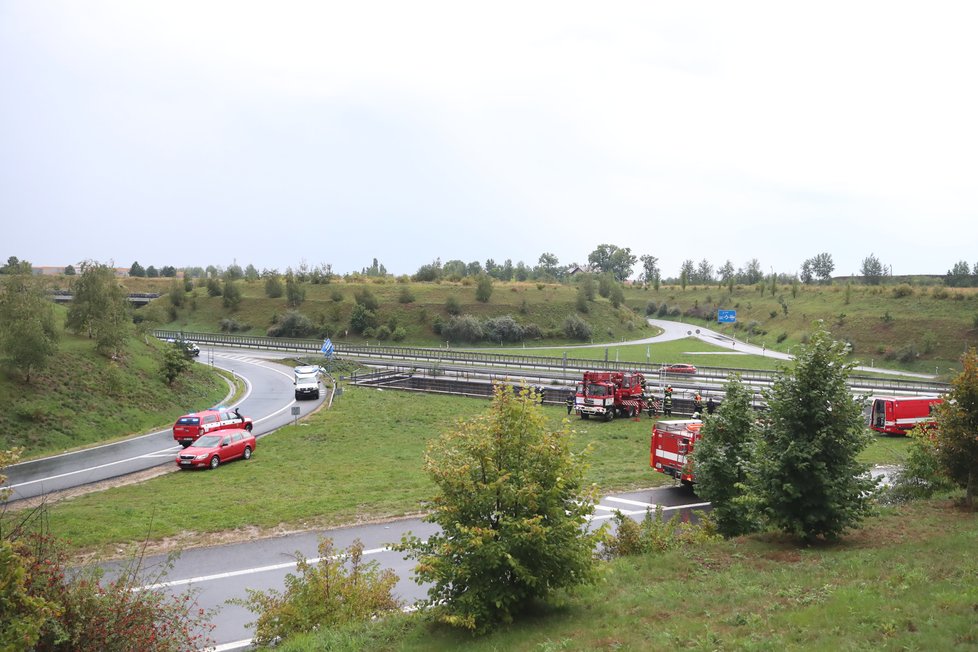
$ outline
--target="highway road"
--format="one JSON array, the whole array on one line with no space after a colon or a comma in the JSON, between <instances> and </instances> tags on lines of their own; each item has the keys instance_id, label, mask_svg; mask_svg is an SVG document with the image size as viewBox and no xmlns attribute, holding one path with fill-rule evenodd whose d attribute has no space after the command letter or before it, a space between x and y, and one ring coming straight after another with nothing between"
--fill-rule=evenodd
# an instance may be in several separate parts
<instances>
[{"instance_id":1,"label":"highway road","mask_svg":"<svg viewBox=\"0 0 978 652\"><path fill-rule=\"evenodd\" d=\"M318 559L318 544L321 536L331 537L337 551L345 549L357 538L364 544L364 561L377 561L381 567L393 570L399 579L393 593L408 606L425 597L426 588L415 583L412 578L413 562L387 548L409 531L423 539L436 531L435 525L413 518L321 531L316 531L213 547L189 549L182 553L161 583L149 587L179 594L191 589L196 592L199 607L217 612L213 621L216 627L212 634L218 652L249 648L254 629L246 625L257 617L242 606L226 604L229 599L247 597L247 589L283 591L285 575L296 572L296 552L311 560ZM680 510L704 509L709 505L701 501L686 487L667 487L630 492L604 497L596 507L592 520L592 528L608 521L617 510L640 521L648 511L661 504L666 519ZM146 558L146 569L163 568L167 556Z\"/></svg>"},{"instance_id":2,"label":"highway road","mask_svg":"<svg viewBox=\"0 0 978 652\"><path fill-rule=\"evenodd\" d=\"M36 497L145 470L165 464L173 464L180 446L173 441L171 429L167 428L121 441L18 464L7 468L7 487L13 491L10 501ZM245 395L235 404L243 414L253 418L255 435L261 436L292 421L291 407L299 404L302 416L315 409L323 400L294 402L291 368L273 362L259 352L207 348L201 351L199 363L210 364L235 373L244 379L247 387ZM188 406L188 412L203 409L211 406ZM273 358L280 359L284 356L278 352Z\"/></svg>"}]
</instances>

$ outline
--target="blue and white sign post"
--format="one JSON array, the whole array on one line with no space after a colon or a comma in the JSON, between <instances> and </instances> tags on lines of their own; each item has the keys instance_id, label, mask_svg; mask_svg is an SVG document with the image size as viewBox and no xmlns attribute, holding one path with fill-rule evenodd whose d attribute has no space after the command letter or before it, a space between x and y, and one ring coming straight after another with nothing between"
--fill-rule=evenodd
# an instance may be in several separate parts
<instances>
[{"instance_id":1,"label":"blue and white sign post","mask_svg":"<svg viewBox=\"0 0 978 652\"><path fill-rule=\"evenodd\" d=\"M717 315L717 321L722 324L727 323L736 323L736 310L718 310Z\"/></svg>"},{"instance_id":2,"label":"blue and white sign post","mask_svg":"<svg viewBox=\"0 0 978 652\"><path fill-rule=\"evenodd\" d=\"M324 341L321 348L321 352L327 359L327 373L329 372L329 368L331 360L334 355L335 351L334 347L330 339L327 337Z\"/></svg>"}]
</instances>

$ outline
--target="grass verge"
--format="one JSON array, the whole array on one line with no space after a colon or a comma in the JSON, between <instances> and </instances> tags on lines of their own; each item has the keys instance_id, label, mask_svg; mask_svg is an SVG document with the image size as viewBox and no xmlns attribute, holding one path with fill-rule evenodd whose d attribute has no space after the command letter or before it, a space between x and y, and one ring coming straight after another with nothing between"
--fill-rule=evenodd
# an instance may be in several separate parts
<instances>
[{"instance_id":1,"label":"grass verge","mask_svg":"<svg viewBox=\"0 0 978 652\"><path fill-rule=\"evenodd\" d=\"M170 473L138 485L120 487L51 505L48 521L53 534L69 540L74 548L114 555L117 546L144 540L171 540L190 546L208 540L208 536L231 530L269 532L321 528L421 512L435 489L421 468L427 441L452 427L458 419L469 418L488 409L485 400L348 387L331 410L321 410L296 426L287 426L260 440L251 461L229 463L214 471L185 471ZM621 419L610 422L570 420L577 449L591 445L589 479L607 492L666 484L671 480L649 469L649 438L652 422L646 416L637 420ZM880 439L871 451L873 463L899 463L902 439ZM564 408L545 407L556 429L567 416Z\"/></svg>"}]
</instances>

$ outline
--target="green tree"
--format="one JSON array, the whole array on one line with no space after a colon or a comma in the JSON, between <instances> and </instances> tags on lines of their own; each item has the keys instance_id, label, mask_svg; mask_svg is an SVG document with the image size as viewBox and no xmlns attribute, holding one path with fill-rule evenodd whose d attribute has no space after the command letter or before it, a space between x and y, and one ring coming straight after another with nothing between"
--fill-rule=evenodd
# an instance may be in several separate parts
<instances>
[{"instance_id":1,"label":"green tree","mask_svg":"<svg viewBox=\"0 0 978 652\"><path fill-rule=\"evenodd\" d=\"M72 276L76 275L76 272L75 267L69 264L64 269L63 273L67 276Z\"/></svg>"},{"instance_id":2,"label":"green tree","mask_svg":"<svg viewBox=\"0 0 978 652\"><path fill-rule=\"evenodd\" d=\"M355 303L351 312L350 323L350 329L357 333L362 333L369 328L375 328L378 324L376 315L373 311L368 309L362 303Z\"/></svg>"},{"instance_id":3,"label":"green tree","mask_svg":"<svg viewBox=\"0 0 978 652\"><path fill-rule=\"evenodd\" d=\"M695 282L696 272L694 263L691 259L687 259L682 262L680 272L680 284L682 289L685 290L688 284Z\"/></svg>"},{"instance_id":4,"label":"green tree","mask_svg":"<svg viewBox=\"0 0 978 652\"><path fill-rule=\"evenodd\" d=\"M0 274L28 274L32 273L32 266L30 262L26 261L21 261L15 256L9 256L6 265L0 268Z\"/></svg>"},{"instance_id":5,"label":"green tree","mask_svg":"<svg viewBox=\"0 0 978 652\"><path fill-rule=\"evenodd\" d=\"M562 275L560 270L558 257L555 254L548 252L541 254L534 272L535 277L542 280L560 280Z\"/></svg>"},{"instance_id":6,"label":"green tree","mask_svg":"<svg viewBox=\"0 0 978 652\"><path fill-rule=\"evenodd\" d=\"M171 305L177 308L182 307L185 302L186 295L184 282L179 279L174 278L170 283L168 294Z\"/></svg>"},{"instance_id":7,"label":"green tree","mask_svg":"<svg viewBox=\"0 0 978 652\"><path fill-rule=\"evenodd\" d=\"M591 302L595 301L597 294L597 283L593 274L585 273L580 276L579 287L583 293L586 300Z\"/></svg>"},{"instance_id":8,"label":"green tree","mask_svg":"<svg viewBox=\"0 0 978 652\"><path fill-rule=\"evenodd\" d=\"M601 244L589 255L588 260L591 265L602 272L612 273L618 281L623 282L631 275L632 270L638 258L631 254L630 248L622 248L609 244Z\"/></svg>"},{"instance_id":9,"label":"green tree","mask_svg":"<svg viewBox=\"0 0 978 652\"><path fill-rule=\"evenodd\" d=\"M283 296L284 290L281 278L276 274L270 274L265 279L265 293L268 298L278 298Z\"/></svg>"},{"instance_id":10,"label":"green tree","mask_svg":"<svg viewBox=\"0 0 978 652\"><path fill-rule=\"evenodd\" d=\"M224 307L234 311L239 307L242 297L240 288L234 280L229 277L226 277L223 284L222 299Z\"/></svg>"},{"instance_id":11,"label":"green tree","mask_svg":"<svg viewBox=\"0 0 978 652\"><path fill-rule=\"evenodd\" d=\"M151 265L146 268L145 272L145 276L149 278L159 278L160 274L156 267Z\"/></svg>"},{"instance_id":12,"label":"green tree","mask_svg":"<svg viewBox=\"0 0 978 652\"><path fill-rule=\"evenodd\" d=\"M738 377L730 376L724 386L724 398L714 416L706 418L701 431L702 437L696 444L692 457L697 481L697 495L711 502L713 507L711 514L720 533L728 538L757 530L758 524L748 483L756 445L755 415L752 405L753 392Z\"/></svg>"},{"instance_id":13,"label":"green tree","mask_svg":"<svg viewBox=\"0 0 978 652\"><path fill-rule=\"evenodd\" d=\"M944 279L945 285L952 287L965 287L972 284L971 272L967 261L961 260L955 264L947 273Z\"/></svg>"},{"instance_id":14,"label":"green tree","mask_svg":"<svg viewBox=\"0 0 978 652\"><path fill-rule=\"evenodd\" d=\"M119 351L129 335L131 326L130 309L126 291L116 280L114 270L106 265L87 261L81 264L81 274L71 282L73 298L67 314L66 327L75 334L86 333L96 341L96 350L105 355L114 355Z\"/></svg>"},{"instance_id":15,"label":"green tree","mask_svg":"<svg viewBox=\"0 0 978 652\"><path fill-rule=\"evenodd\" d=\"M958 486L965 490L965 504L971 509L974 505L974 496L978 486L978 355L972 346L962 358L962 370L952 382L952 387L945 400L937 409L937 427L934 434L938 462L946 475Z\"/></svg>"},{"instance_id":16,"label":"green tree","mask_svg":"<svg viewBox=\"0 0 978 652\"><path fill-rule=\"evenodd\" d=\"M294 274L290 272L286 274L286 302L287 306L294 309L299 307L305 299L305 290Z\"/></svg>"},{"instance_id":17,"label":"green tree","mask_svg":"<svg viewBox=\"0 0 978 652\"><path fill-rule=\"evenodd\" d=\"M493 280L489 275L481 274L478 279L475 295L477 300L483 303L488 303L491 297L493 289Z\"/></svg>"},{"instance_id":18,"label":"green tree","mask_svg":"<svg viewBox=\"0 0 978 652\"><path fill-rule=\"evenodd\" d=\"M145 277L146 275L145 269L137 262L139 261L134 261L130 268L129 273L129 277Z\"/></svg>"},{"instance_id":19,"label":"green tree","mask_svg":"<svg viewBox=\"0 0 978 652\"><path fill-rule=\"evenodd\" d=\"M368 310L375 311L379 310L379 302L373 293L368 288L364 287L354 293L354 301Z\"/></svg>"},{"instance_id":20,"label":"green tree","mask_svg":"<svg viewBox=\"0 0 978 652\"><path fill-rule=\"evenodd\" d=\"M168 385L172 385L178 377L192 366L192 361L187 350L186 345L183 341L178 340L163 348L160 366L160 375Z\"/></svg>"},{"instance_id":21,"label":"green tree","mask_svg":"<svg viewBox=\"0 0 978 652\"><path fill-rule=\"evenodd\" d=\"M603 532L584 529L596 498L596 487L585 484L586 460L571 450L571 430L551 431L536 392L497 385L488 414L464 423L428 444L424 468L438 488L427 522L437 523L441 530L425 540L409 534L403 538L399 548L418 562L415 571L418 583L431 583L427 601L438 619L453 626L484 632L499 624L512 622L531 602L547 599L554 591L596 581L595 547Z\"/></svg>"},{"instance_id":22,"label":"green tree","mask_svg":"<svg viewBox=\"0 0 978 652\"><path fill-rule=\"evenodd\" d=\"M860 271L865 283L869 285L880 285L884 274L884 269L883 265L875 255L871 254L863 259Z\"/></svg>"},{"instance_id":23,"label":"green tree","mask_svg":"<svg viewBox=\"0 0 978 652\"><path fill-rule=\"evenodd\" d=\"M257 269L253 264L249 263L246 267L244 272L245 278L249 281L255 281L259 279L260 275Z\"/></svg>"},{"instance_id":24,"label":"green tree","mask_svg":"<svg viewBox=\"0 0 978 652\"><path fill-rule=\"evenodd\" d=\"M33 371L43 368L57 351L59 335L55 323L54 306L41 283L31 275L22 273L5 276L0 287L0 351L13 367L19 370L26 383L30 383Z\"/></svg>"},{"instance_id":25,"label":"green tree","mask_svg":"<svg viewBox=\"0 0 978 652\"><path fill-rule=\"evenodd\" d=\"M658 258L651 255L642 255L640 258L643 270L642 275L642 281L647 285L653 286L658 291L661 280L661 272L658 266Z\"/></svg>"},{"instance_id":26,"label":"green tree","mask_svg":"<svg viewBox=\"0 0 978 652\"><path fill-rule=\"evenodd\" d=\"M835 267L831 254L823 251L812 258L812 272L821 282L826 283L831 281L831 277Z\"/></svg>"},{"instance_id":27,"label":"green tree","mask_svg":"<svg viewBox=\"0 0 978 652\"><path fill-rule=\"evenodd\" d=\"M834 539L857 525L872 512L872 499L876 482L870 475L868 466L856 459L870 442L869 430L864 425L861 407L851 394L847 382L853 364L846 361L847 344L832 340L825 328L818 325L808 344L797 354L793 368L783 372L765 394L770 409L762 431L756 460L764 467L755 474L758 496L765 515L771 524L785 532L810 542L818 537Z\"/></svg>"}]
</instances>

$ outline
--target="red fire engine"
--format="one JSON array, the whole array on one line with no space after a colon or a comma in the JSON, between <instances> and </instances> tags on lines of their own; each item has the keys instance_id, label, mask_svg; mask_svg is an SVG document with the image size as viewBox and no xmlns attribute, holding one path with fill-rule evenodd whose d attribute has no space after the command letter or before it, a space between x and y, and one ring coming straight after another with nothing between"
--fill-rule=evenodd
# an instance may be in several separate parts
<instances>
[{"instance_id":1,"label":"red fire engine","mask_svg":"<svg viewBox=\"0 0 978 652\"><path fill-rule=\"evenodd\" d=\"M700 436L700 431L703 421L696 419L685 420L663 420L656 422L652 432L650 448L650 466L654 469L686 484L694 483L692 463L688 458Z\"/></svg>"},{"instance_id":2,"label":"red fire engine","mask_svg":"<svg viewBox=\"0 0 978 652\"><path fill-rule=\"evenodd\" d=\"M918 425L932 426L936 424L934 414L935 406L943 403L943 398L938 396L877 396L872 399L870 418L870 425L873 430L883 433L904 435Z\"/></svg>"},{"instance_id":3,"label":"red fire engine","mask_svg":"<svg viewBox=\"0 0 978 652\"><path fill-rule=\"evenodd\" d=\"M645 384L644 375L636 372L598 372L588 371L583 373L583 380L577 386L575 401L575 410L582 419L588 419L591 415L600 416L609 421L616 416L636 417L647 407L643 393Z\"/></svg>"}]
</instances>

